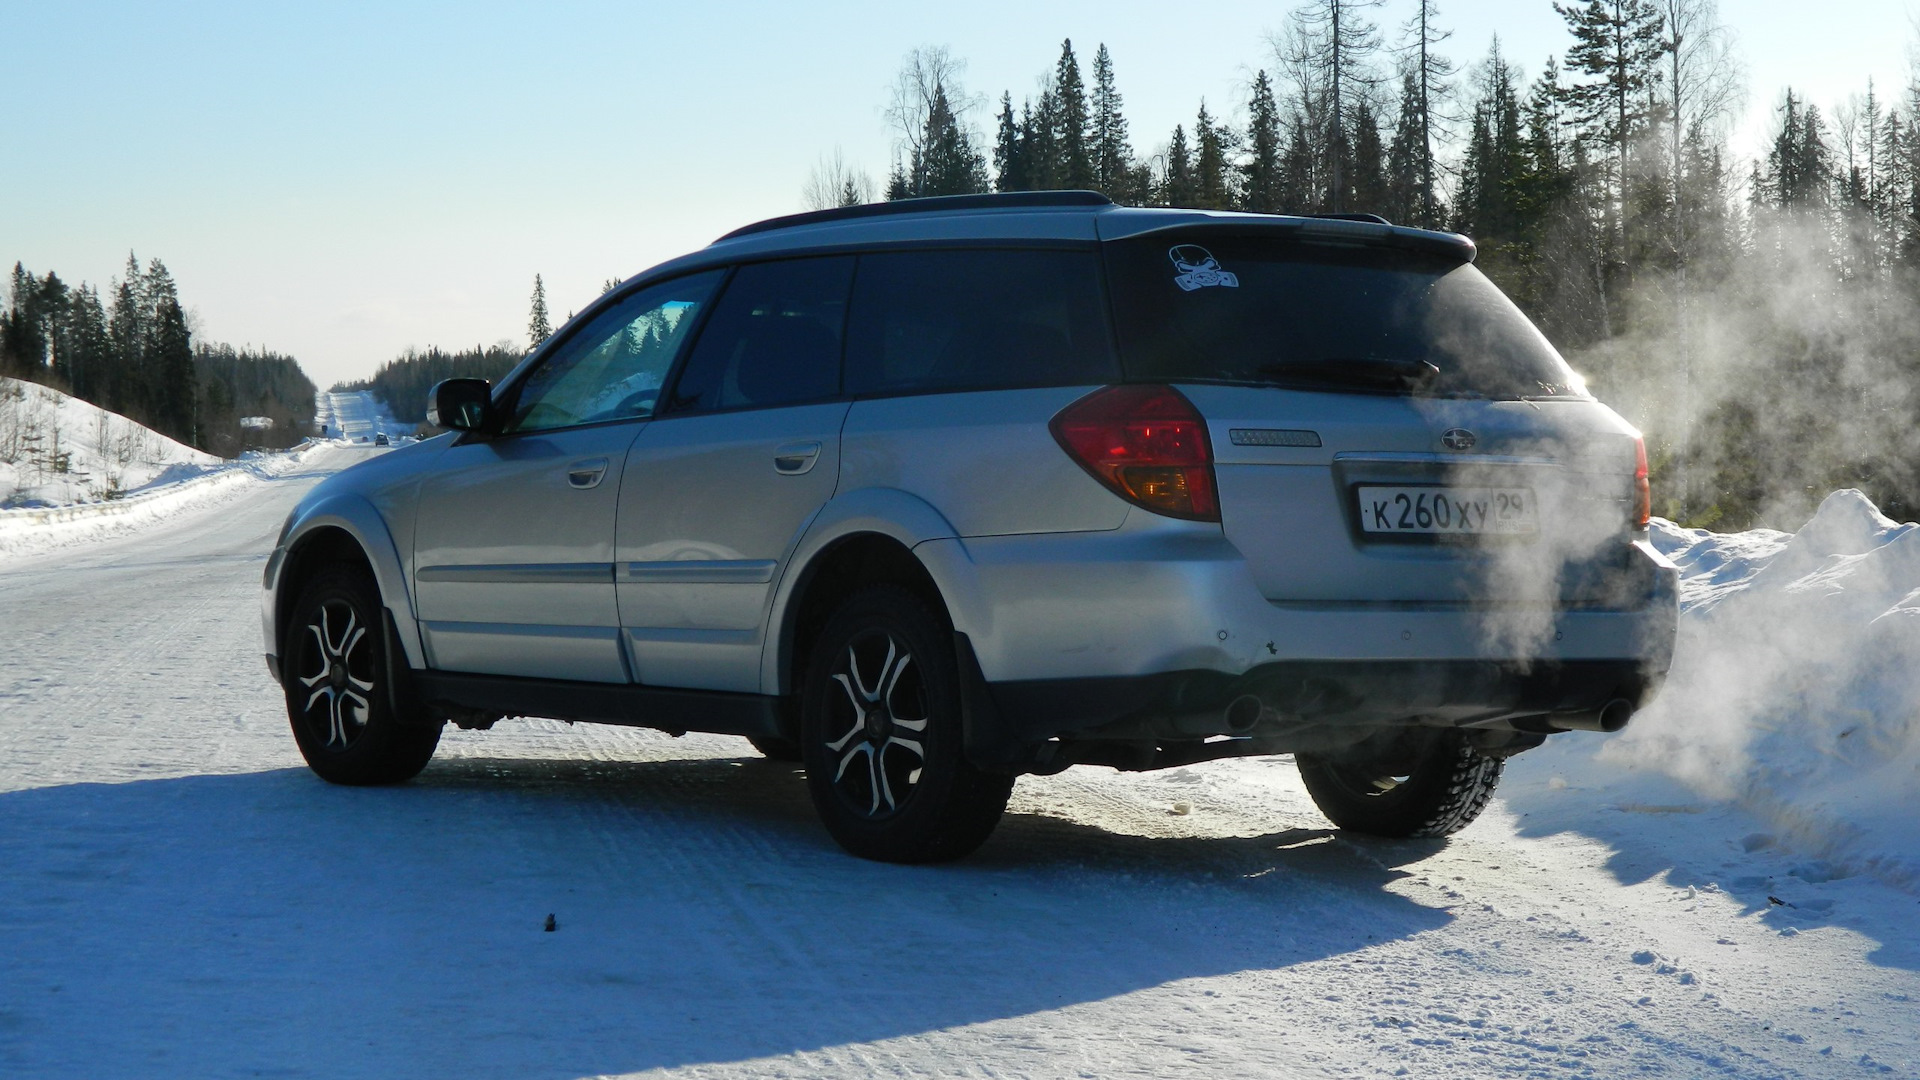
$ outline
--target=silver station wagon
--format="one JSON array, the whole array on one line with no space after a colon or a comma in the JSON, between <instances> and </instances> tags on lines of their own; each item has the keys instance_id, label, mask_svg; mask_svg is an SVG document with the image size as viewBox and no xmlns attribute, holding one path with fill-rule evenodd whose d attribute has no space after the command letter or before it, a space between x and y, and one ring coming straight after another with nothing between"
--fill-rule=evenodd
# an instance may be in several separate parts
<instances>
[{"instance_id":1,"label":"silver station wagon","mask_svg":"<svg viewBox=\"0 0 1920 1080\"><path fill-rule=\"evenodd\" d=\"M923 199L800 215L751 225L625 282L571 321L498 384L454 379L433 389L428 417L449 433L383 454L320 483L291 514L265 572L268 665L285 690L295 740L315 773L339 784L397 783L426 767L445 723L481 729L509 715L743 735L768 757L800 761L827 830L853 854L897 862L954 858L977 848L995 827L1017 776L1088 764L1143 771L1230 756L1292 754L1309 793L1337 826L1386 835L1445 835L1481 812L1508 757L1562 731L1617 731L1658 688L1674 646L1677 574L1650 546L1645 450L1635 429L1594 397L1535 327L1475 266L1469 239L1364 220L1119 207L1090 192Z\"/></svg>"}]
</instances>

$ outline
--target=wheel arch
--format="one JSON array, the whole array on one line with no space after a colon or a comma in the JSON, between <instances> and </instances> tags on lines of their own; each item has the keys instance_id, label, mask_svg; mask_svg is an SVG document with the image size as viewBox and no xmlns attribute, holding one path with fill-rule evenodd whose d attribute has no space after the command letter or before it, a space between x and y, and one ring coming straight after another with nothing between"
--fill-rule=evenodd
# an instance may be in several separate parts
<instances>
[{"instance_id":1,"label":"wheel arch","mask_svg":"<svg viewBox=\"0 0 1920 1080\"><path fill-rule=\"evenodd\" d=\"M956 536L953 527L934 507L914 495L895 489L865 489L835 498L824 507L800 541L777 588L769 619L769 646L763 653L761 683L767 693L784 695L794 692L806 662L811 636L820 630L835 598L865 584L894 583L911 589L951 622L951 608L934 574L913 551L924 540Z\"/></svg>"},{"instance_id":2,"label":"wheel arch","mask_svg":"<svg viewBox=\"0 0 1920 1080\"><path fill-rule=\"evenodd\" d=\"M305 512L289 531L274 583L273 644L277 656L300 589L320 567L342 561L356 561L371 572L410 668L422 669L427 666L401 559L386 525L372 505L355 496L326 502Z\"/></svg>"}]
</instances>

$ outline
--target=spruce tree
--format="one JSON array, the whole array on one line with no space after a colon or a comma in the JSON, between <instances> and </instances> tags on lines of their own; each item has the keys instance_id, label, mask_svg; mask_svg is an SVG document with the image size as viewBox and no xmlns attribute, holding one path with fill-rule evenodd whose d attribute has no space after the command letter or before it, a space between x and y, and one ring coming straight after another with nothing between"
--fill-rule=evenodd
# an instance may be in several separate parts
<instances>
[{"instance_id":1,"label":"spruce tree","mask_svg":"<svg viewBox=\"0 0 1920 1080\"><path fill-rule=\"evenodd\" d=\"M1135 185L1133 154L1128 135L1128 126L1122 111L1122 98L1116 86L1112 61L1106 46L1102 43L1096 52L1090 114L1092 148L1093 186L1118 202L1135 202L1144 195Z\"/></svg>"},{"instance_id":2,"label":"spruce tree","mask_svg":"<svg viewBox=\"0 0 1920 1080\"><path fill-rule=\"evenodd\" d=\"M997 125L993 161L995 172L995 190L1002 192L1024 190L1025 183L1021 125L1015 117L1009 92L1003 92Z\"/></svg>"},{"instance_id":3,"label":"spruce tree","mask_svg":"<svg viewBox=\"0 0 1920 1080\"><path fill-rule=\"evenodd\" d=\"M1416 0L1418 7L1405 26L1405 44L1402 48L1408 80L1403 86L1401 110L1395 136L1402 155L1414 161L1419 175L1414 204L1407 219L1426 228L1438 228L1443 214L1438 199L1437 148L1441 135L1441 116L1436 106L1452 92L1449 80L1455 71L1452 61L1435 51L1453 32L1437 25L1438 9L1433 0Z\"/></svg>"},{"instance_id":4,"label":"spruce tree","mask_svg":"<svg viewBox=\"0 0 1920 1080\"><path fill-rule=\"evenodd\" d=\"M1434 227L1426 219L1427 199L1423 198L1424 184L1423 137L1416 75L1410 70L1402 73L1401 94L1393 131L1388 141L1385 166L1387 189L1385 216L1397 223L1417 224L1423 227Z\"/></svg>"},{"instance_id":5,"label":"spruce tree","mask_svg":"<svg viewBox=\"0 0 1920 1080\"><path fill-rule=\"evenodd\" d=\"M1194 205L1196 190L1192 155L1184 128L1177 125L1172 135L1166 157L1164 171L1159 187L1159 205L1175 207L1190 207Z\"/></svg>"},{"instance_id":6,"label":"spruce tree","mask_svg":"<svg viewBox=\"0 0 1920 1080\"><path fill-rule=\"evenodd\" d=\"M552 330L542 275L537 273L531 300L530 320L528 326L530 348L537 348L552 336Z\"/></svg>"},{"instance_id":7,"label":"spruce tree","mask_svg":"<svg viewBox=\"0 0 1920 1080\"><path fill-rule=\"evenodd\" d=\"M1195 127L1194 188L1192 206L1208 209L1230 209L1235 202L1231 178L1231 167L1228 156L1230 132L1213 120L1202 99Z\"/></svg>"},{"instance_id":8,"label":"spruce tree","mask_svg":"<svg viewBox=\"0 0 1920 1080\"><path fill-rule=\"evenodd\" d=\"M1280 114L1267 73L1263 70L1257 73L1251 92L1247 138L1249 156L1242 168L1242 208L1253 212L1276 213L1286 208L1283 186Z\"/></svg>"},{"instance_id":9,"label":"spruce tree","mask_svg":"<svg viewBox=\"0 0 1920 1080\"><path fill-rule=\"evenodd\" d=\"M1056 65L1053 81L1055 108L1053 119L1054 144L1057 157L1055 172L1058 186L1067 189L1091 189L1095 183L1086 92L1070 39L1063 41L1061 55Z\"/></svg>"},{"instance_id":10,"label":"spruce tree","mask_svg":"<svg viewBox=\"0 0 1920 1080\"><path fill-rule=\"evenodd\" d=\"M1651 108L1654 88L1660 77L1658 62L1665 51L1660 14L1647 0L1590 0L1586 7L1554 4L1576 40L1565 56L1567 71L1587 76L1589 81L1571 84L1566 91L1573 113L1571 118L1588 136L1608 146L1612 155L1614 219L1621 256L1629 249L1627 215L1629 159L1634 139Z\"/></svg>"},{"instance_id":11,"label":"spruce tree","mask_svg":"<svg viewBox=\"0 0 1920 1080\"><path fill-rule=\"evenodd\" d=\"M153 314L153 328L148 359L153 390L151 425L164 434L189 445L200 445L201 439L196 423L198 381L194 365L192 341L183 310L171 287L159 296L159 304Z\"/></svg>"},{"instance_id":12,"label":"spruce tree","mask_svg":"<svg viewBox=\"0 0 1920 1080\"><path fill-rule=\"evenodd\" d=\"M973 148L952 110L943 87L936 86L927 118L922 152L914 167L915 196L932 196L981 193L987 189L986 163L982 155Z\"/></svg>"},{"instance_id":13,"label":"spruce tree","mask_svg":"<svg viewBox=\"0 0 1920 1080\"><path fill-rule=\"evenodd\" d=\"M1386 168L1386 154L1372 107L1363 99L1354 110L1350 191L1350 209L1359 212L1383 214L1390 209Z\"/></svg>"}]
</instances>

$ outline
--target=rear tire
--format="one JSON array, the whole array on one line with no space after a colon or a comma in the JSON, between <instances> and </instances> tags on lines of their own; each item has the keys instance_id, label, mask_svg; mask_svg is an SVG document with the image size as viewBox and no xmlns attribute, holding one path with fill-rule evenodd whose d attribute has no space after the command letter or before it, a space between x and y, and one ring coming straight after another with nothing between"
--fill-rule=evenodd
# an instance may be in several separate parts
<instances>
[{"instance_id":1,"label":"rear tire","mask_svg":"<svg viewBox=\"0 0 1920 1080\"><path fill-rule=\"evenodd\" d=\"M398 651L389 643L385 611L376 585L367 570L347 563L322 568L301 590L282 648L283 687L294 738L309 767L326 781L347 785L383 785L409 780L429 763L441 735L442 722L428 718L392 680L405 674L395 670Z\"/></svg>"},{"instance_id":2,"label":"rear tire","mask_svg":"<svg viewBox=\"0 0 1920 1080\"><path fill-rule=\"evenodd\" d=\"M895 864L953 860L972 852L990 836L1007 804L1014 779L977 770L964 758L959 675L950 628L920 598L898 586L873 586L852 594L829 619L815 643L802 689L802 746L811 798L826 828L849 853Z\"/></svg>"},{"instance_id":3,"label":"rear tire","mask_svg":"<svg viewBox=\"0 0 1920 1080\"><path fill-rule=\"evenodd\" d=\"M1460 831L1478 817L1489 801L1504 768L1504 759L1481 754L1458 730L1410 729L1389 739L1373 740L1337 754L1297 754L1296 759L1302 780L1320 810L1341 829L1389 837L1440 837Z\"/></svg>"}]
</instances>

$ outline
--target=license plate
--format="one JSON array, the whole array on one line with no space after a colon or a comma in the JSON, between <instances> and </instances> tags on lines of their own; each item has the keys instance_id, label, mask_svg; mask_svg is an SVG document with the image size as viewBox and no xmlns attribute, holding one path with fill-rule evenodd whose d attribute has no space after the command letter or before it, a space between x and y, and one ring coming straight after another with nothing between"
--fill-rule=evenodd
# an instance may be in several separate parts
<instances>
[{"instance_id":1,"label":"license plate","mask_svg":"<svg viewBox=\"0 0 1920 1080\"><path fill-rule=\"evenodd\" d=\"M1531 488L1362 486L1356 489L1362 532L1374 534L1525 535L1536 532L1537 517Z\"/></svg>"}]
</instances>

